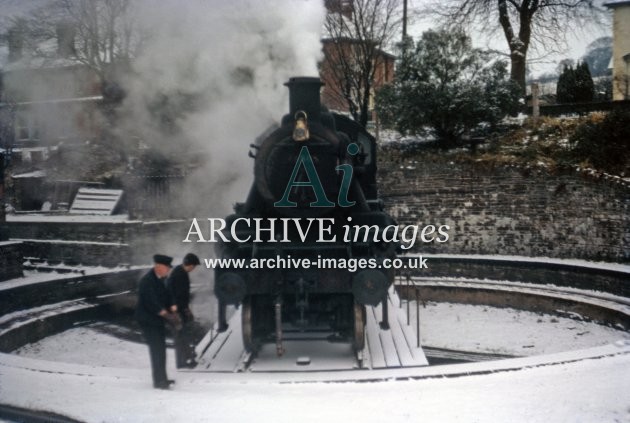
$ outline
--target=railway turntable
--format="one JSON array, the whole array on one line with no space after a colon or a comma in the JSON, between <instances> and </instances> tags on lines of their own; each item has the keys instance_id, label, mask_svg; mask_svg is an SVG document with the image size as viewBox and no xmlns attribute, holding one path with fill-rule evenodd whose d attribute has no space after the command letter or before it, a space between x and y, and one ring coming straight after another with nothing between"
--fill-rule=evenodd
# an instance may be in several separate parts
<instances>
[{"instance_id":1,"label":"railway turntable","mask_svg":"<svg viewBox=\"0 0 630 423\"><path fill-rule=\"evenodd\" d=\"M283 328L284 339L283 343L284 353L279 356L274 343L263 344L255 352L246 352L243 346L242 335L241 312L237 311L230 320L228 331L218 333L214 330L209 331L196 348L198 365L193 369L184 371L203 372L297 372L334 371L428 366L428 361L418 341L415 328L407 324L407 319L400 306L400 299L393 287L388 291L389 315L389 330L382 330L379 324L382 314L381 305L366 308L365 337L364 349L356 352L351 341L340 339L329 331L302 331L292 328L288 325Z\"/></svg>"}]
</instances>

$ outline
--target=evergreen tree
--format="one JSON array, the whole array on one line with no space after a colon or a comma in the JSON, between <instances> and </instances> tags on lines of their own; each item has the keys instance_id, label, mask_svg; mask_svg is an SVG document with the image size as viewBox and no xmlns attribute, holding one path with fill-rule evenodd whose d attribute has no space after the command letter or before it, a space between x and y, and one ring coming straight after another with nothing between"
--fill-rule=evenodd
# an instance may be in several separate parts
<instances>
[{"instance_id":1,"label":"evergreen tree","mask_svg":"<svg viewBox=\"0 0 630 423\"><path fill-rule=\"evenodd\" d=\"M557 103L591 102L594 97L594 85L587 62L581 62L574 70L572 66L565 66L563 71L559 77L557 85Z\"/></svg>"},{"instance_id":2,"label":"evergreen tree","mask_svg":"<svg viewBox=\"0 0 630 423\"><path fill-rule=\"evenodd\" d=\"M575 94L576 78L575 71L572 66L564 66L564 68L558 79L557 87L556 98L557 103L573 103L575 100Z\"/></svg>"},{"instance_id":3,"label":"evergreen tree","mask_svg":"<svg viewBox=\"0 0 630 423\"><path fill-rule=\"evenodd\" d=\"M577 66L575 73L575 77L574 102L589 102L593 101L594 95L594 83L587 63L584 61Z\"/></svg>"},{"instance_id":4,"label":"evergreen tree","mask_svg":"<svg viewBox=\"0 0 630 423\"><path fill-rule=\"evenodd\" d=\"M458 144L464 134L483 124L492 127L507 114L515 111L518 99L519 85L510 80L506 62L492 61L488 53L472 47L470 38L462 31L442 31L426 31L417 43L414 50L408 53L397 68L394 83L383 88L377 94L376 105L379 116L384 124L394 127L403 133L419 134L430 128L442 147L450 147Z\"/></svg>"}]
</instances>

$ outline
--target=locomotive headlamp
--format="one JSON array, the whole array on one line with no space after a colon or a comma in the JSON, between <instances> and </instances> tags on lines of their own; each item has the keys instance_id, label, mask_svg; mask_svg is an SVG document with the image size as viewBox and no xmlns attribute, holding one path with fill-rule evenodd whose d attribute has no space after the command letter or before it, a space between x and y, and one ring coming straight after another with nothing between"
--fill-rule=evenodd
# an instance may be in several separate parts
<instances>
[{"instance_id":1,"label":"locomotive headlamp","mask_svg":"<svg viewBox=\"0 0 630 423\"><path fill-rule=\"evenodd\" d=\"M293 132L293 139L298 142L302 142L307 140L310 136L308 127L307 122L307 116L306 112L300 110L295 113L295 126Z\"/></svg>"}]
</instances>

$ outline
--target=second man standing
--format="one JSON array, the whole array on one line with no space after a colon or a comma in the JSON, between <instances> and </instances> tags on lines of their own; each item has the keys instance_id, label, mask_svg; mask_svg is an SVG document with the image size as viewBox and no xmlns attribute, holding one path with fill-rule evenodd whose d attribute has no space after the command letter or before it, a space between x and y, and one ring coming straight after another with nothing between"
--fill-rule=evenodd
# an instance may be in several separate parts
<instances>
[{"instance_id":1,"label":"second man standing","mask_svg":"<svg viewBox=\"0 0 630 423\"><path fill-rule=\"evenodd\" d=\"M175 332L175 342L176 364L177 368L194 368L197 364L195 360L194 346L192 342L194 316L190 308L190 279L188 274L193 271L200 262L199 258L195 254L189 253L183 258L183 263L175 267L168 277L166 285L171 294L183 324L181 330Z\"/></svg>"}]
</instances>

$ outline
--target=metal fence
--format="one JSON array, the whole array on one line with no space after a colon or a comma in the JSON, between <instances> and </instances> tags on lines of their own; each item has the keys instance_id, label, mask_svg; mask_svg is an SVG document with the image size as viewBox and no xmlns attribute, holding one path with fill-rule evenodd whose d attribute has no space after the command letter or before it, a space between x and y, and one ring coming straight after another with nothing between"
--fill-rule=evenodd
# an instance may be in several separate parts
<instances>
[{"instance_id":1,"label":"metal fence","mask_svg":"<svg viewBox=\"0 0 630 423\"><path fill-rule=\"evenodd\" d=\"M179 217L179 195L184 185L185 175L126 175L123 180L124 200L130 219L164 218L174 218Z\"/></svg>"},{"instance_id":2,"label":"metal fence","mask_svg":"<svg viewBox=\"0 0 630 423\"><path fill-rule=\"evenodd\" d=\"M540 116L555 116L575 114L585 114L596 111L606 112L616 110L621 110L630 111L630 100L623 100L619 101L592 102L584 103L571 103L565 104L543 105L540 106ZM527 114L532 115L534 110L531 106L527 108Z\"/></svg>"}]
</instances>

